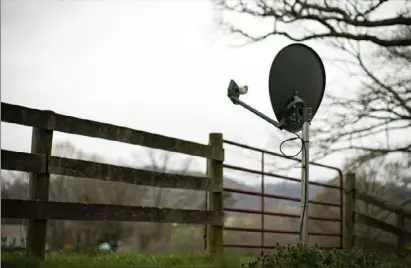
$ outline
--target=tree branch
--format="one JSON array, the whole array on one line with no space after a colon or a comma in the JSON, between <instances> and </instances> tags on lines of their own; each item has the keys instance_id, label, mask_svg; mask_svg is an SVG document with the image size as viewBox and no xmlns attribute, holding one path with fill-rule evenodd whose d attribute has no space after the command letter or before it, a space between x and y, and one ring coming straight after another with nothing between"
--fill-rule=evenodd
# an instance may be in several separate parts
<instances>
[{"instance_id":1,"label":"tree branch","mask_svg":"<svg viewBox=\"0 0 411 268\"><path fill-rule=\"evenodd\" d=\"M321 33L313 33L309 35L298 37L289 33L289 32L277 30L277 23L274 23L274 30L259 36L254 36L229 23L228 30L232 33L240 35L255 42L263 40L270 36L283 36L294 41L299 42L317 39L332 38L338 38L357 41L367 41L385 47L402 47L411 45L411 39L407 38L382 38L381 35L374 35L365 33L356 35L355 31L337 31L335 26L339 24L347 26L371 28L397 26L411 26L411 17L400 16L375 20L368 19L369 15L385 2L383 1L363 12L360 12L351 16L344 10L336 6L313 4L308 1L297 0L292 4L284 0L277 2L273 6L269 6L266 1L259 1L257 6L259 10L249 8L242 0L236 5L230 5L228 0L220 0L216 5L219 10L226 12L232 12L249 15L258 18L272 18L275 22L280 22L284 24L291 24L295 22L314 21L320 23L330 31Z\"/></svg>"}]
</instances>

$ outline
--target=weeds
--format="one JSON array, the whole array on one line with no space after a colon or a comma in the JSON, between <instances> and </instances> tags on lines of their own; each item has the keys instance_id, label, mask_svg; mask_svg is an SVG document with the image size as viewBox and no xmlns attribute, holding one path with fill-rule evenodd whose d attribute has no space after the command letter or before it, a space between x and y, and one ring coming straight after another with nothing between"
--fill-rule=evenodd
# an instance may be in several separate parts
<instances>
[{"instance_id":1,"label":"weeds","mask_svg":"<svg viewBox=\"0 0 411 268\"><path fill-rule=\"evenodd\" d=\"M254 260L246 264L243 264L243 268L394 268L407 268L411 267L411 259L407 256L399 256L372 252L368 252L363 250L348 251L342 250L321 250L316 247L309 247L301 244L296 245L282 246L277 245L274 250L268 251L262 251L260 255Z\"/></svg>"}]
</instances>

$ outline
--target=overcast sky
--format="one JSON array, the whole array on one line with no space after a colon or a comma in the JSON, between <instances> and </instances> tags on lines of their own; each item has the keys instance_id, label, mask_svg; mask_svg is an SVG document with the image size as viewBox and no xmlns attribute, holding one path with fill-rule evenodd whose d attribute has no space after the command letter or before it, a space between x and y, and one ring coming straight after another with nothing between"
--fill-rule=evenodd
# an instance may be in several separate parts
<instances>
[{"instance_id":1,"label":"overcast sky","mask_svg":"<svg viewBox=\"0 0 411 268\"><path fill-rule=\"evenodd\" d=\"M59 113L133 128L198 142L207 143L209 132L222 132L227 139L277 151L280 140L274 138L280 132L264 121L230 102L226 96L226 91L230 78L249 86L249 93L243 100L270 116L274 117L269 101L268 90L268 73L273 58L280 49L290 43L287 39L275 38L243 48L229 47L235 40L225 37L218 32L214 21L215 17L210 1L167 0L147 1L11 1L1 0L1 101L39 109L52 110ZM82 137L55 133L55 142L69 140L84 151L102 154L113 161L119 158L130 161L132 154L140 154L143 159L143 152L134 146ZM1 123L1 149L30 152L31 128ZM338 82L344 79L343 74L326 61L327 90L338 90ZM258 167L259 154L252 154L248 163L236 153L231 153L227 146L227 161L234 164L245 165L252 162ZM330 57L330 51L315 43L309 43L321 57ZM335 173L313 170L310 174L314 177L328 178ZM323 160L341 167L342 157ZM196 161L194 167L203 170L205 166L203 162ZM298 176L300 171L294 170L293 174ZM245 181L249 177L238 177Z\"/></svg>"}]
</instances>

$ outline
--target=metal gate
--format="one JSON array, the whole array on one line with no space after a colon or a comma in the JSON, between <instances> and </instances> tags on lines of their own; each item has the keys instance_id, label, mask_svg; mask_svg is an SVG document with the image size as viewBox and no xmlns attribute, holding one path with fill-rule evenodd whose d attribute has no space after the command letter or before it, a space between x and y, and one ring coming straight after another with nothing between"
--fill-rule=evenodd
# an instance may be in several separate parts
<instances>
[{"instance_id":1,"label":"metal gate","mask_svg":"<svg viewBox=\"0 0 411 268\"><path fill-rule=\"evenodd\" d=\"M228 188L224 187L224 192L228 192L261 197L261 206L259 210L255 209L232 208L224 207L224 212L232 212L252 214L256 214L261 215L261 228L229 227L225 225L224 230L229 231L261 233L261 245L253 245L245 243L237 244L224 244L225 247L232 248L244 248L267 249L274 248L276 245L265 245L264 240L264 233L291 234L298 235L300 231L294 230L270 229L266 229L264 225L264 215L294 218L300 218L299 214L284 213L265 210L265 198L277 199L297 202L301 202L299 198L275 194L265 193L265 177L273 177L285 180L297 182L301 182L301 178L295 178L273 173L268 173L264 171L265 157L267 155L291 159L280 154L227 140L224 140L224 143L261 153L261 169L259 170L224 164L224 168L234 170L260 175L261 177L261 191L248 191L241 189ZM338 247L319 247L322 248L342 248L343 244L343 184L343 176L341 170L335 167L312 162L309 164L334 170L338 172L339 180L339 185L337 186L318 182L310 181L309 184L328 188L338 189L340 194L339 204L310 200L309 203L323 206L338 207L340 216L337 218L313 217L309 216L309 219L313 220L333 222L339 222L339 233L329 233L309 232L309 236L318 236L339 237L340 242ZM292 160L301 162L296 158L291 158Z\"/></svg>"}]
</instances>

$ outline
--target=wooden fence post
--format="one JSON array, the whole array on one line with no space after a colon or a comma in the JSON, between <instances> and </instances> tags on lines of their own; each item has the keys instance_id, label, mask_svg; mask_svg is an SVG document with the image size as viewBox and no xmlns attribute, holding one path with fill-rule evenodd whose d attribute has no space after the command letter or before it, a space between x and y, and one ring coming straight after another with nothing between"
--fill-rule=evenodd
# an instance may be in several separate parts
<instances>
[{"instance_id":1,"label":"wooden fence post","mask_svg":"<svg viewBox=\"0 0 411 268\"><path fill-rule=\"evenodd\" d=\"M353 249L355 241L355 224L354 220L355 204L356 178L355 173L350 172L346 174L345 189L345 215L344 219L345 223L344 246L344 249L349 250Z\"/></svg>"},{"instance_id":2,"label":"wooden fence post","mask_svg":"<svg viewBox=\"0 0 411 268\"><path fill-rule=\"evenodd\" d=\"M405 230L405 219L404 214L400 211L398 212L397 213L397 226L402 232L397 235L397 246L400 253L403 249L404 251L406 241Z\"/></svg>"},{"instance_id":3,"label":"wooden fence post","mask_svg":"<svg viewBox=\"0 0 411 268\"><path fill-rule=\"evenodd\" d=\"M40 260L44 260L46 244L47 224L47 220L29 219L27 229L27 253L33 257ZM50 174L46 172L44 173L31 173L29 179L29 200L35 200L48 201L49 194ZM47 157L51 155L53 135L53 131L43 129L33 128L32 135L32 143L31 152L37 154L45 155Z\"/></svg>"},{"instance_id":4,"label":"wooden fence post","mask_svg":"<svg viewBox=\"0 0 411 268\"><path fill-rule=\"evenodd\" d=\"M213 179L213 184L217 186L217 189L214 189L208 196L209 208L213 211L223 212L223 161L215 160L211 159L207 159L207 176ZM208 251L215 261L221 261L223 253L223 225L210 225L207 233ZM223 150L223 137L221 133L209 133L209 144L216 150Z\"/></svg>"}]
</instances>

